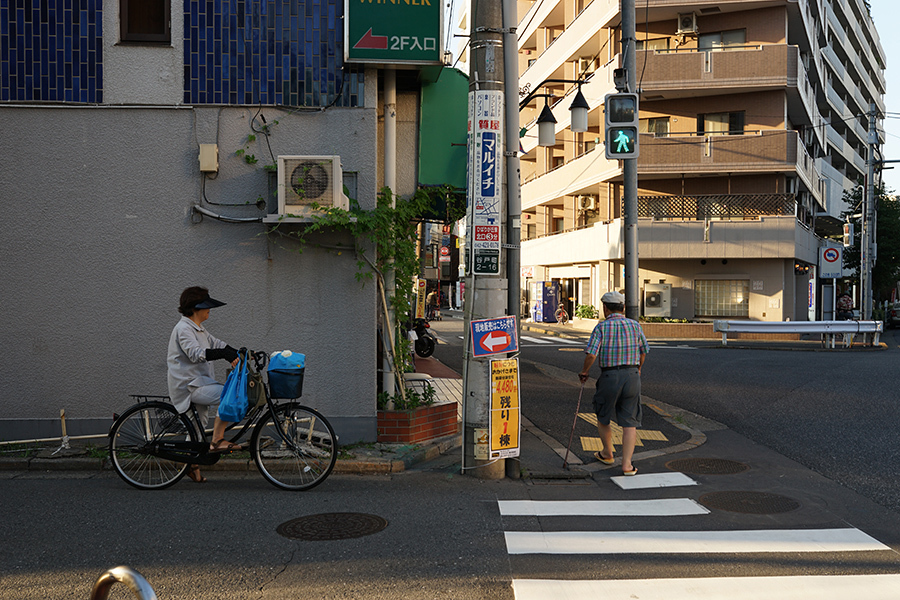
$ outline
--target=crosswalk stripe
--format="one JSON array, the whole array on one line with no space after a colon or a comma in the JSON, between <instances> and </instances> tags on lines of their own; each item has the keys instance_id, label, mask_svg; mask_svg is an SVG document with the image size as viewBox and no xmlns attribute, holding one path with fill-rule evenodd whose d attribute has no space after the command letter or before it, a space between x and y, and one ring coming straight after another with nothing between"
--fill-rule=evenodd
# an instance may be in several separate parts
<instances>
[{"instance_id":1,"label":"crosswalk stripe","mask_svg":"<svg viewBox=\"0 0 900 600\"><path fill-rule=\"evenodd\" d=\"M711 531L639 531L593 532L568 531L560 532L505 532L508 554L581 554L716 553L835 552L890 550L887 546L855 528L836 529Z\"/></svg>"},{"instance_id":2,"label":"crosswalk stripe","mask_svg":"<svg viewBox=\"0 0 900 600\"><path fill-rule=\"evenodd\" d=\"M611 480L622 489L627 490L686 486L697 485L697 482L683 473L677 472L670 473L657 473L639 474L632 476L617 476L611 477Z\"/></svg>"},{"instance_id":3,"label":"crosswalk stripe","mask_svg":"<svg viewBox=\"0 0 900 600\"><path fill-rule=\"evenodd\" d=\"M533 501L527 500L499 501L500 515L509 516L676 516L709 514L709 510L692 499L683 498L636 500L624 501Z\"/></svg>"},{"instance_id":4,"label":"crosswalk stripe","mask_svg":"<svg viewBox=\"0 0 900 600\"><path fill-rule=\"evenodd\" d=\"M637 598L644 600L719 600L723 598L738 600L765 598L769 600L842 600L862 595L868 600L894 600L900 597L900 574L874 574L870 575L797 576L620 580L541 580L525 579L513 580L515 600L532 600L588 598L601 598L605 600L630 600Z\"/></svg>"},{"instance_id":5,"label":"crosswalk stripe","mask_svg":"<svg viewBox=\"0 0 900 600\"><path fill-rule=\"evenodd\" d=\"M553 342L544 339L531 337L529 336L520 336L520 340L540 344L549 344Z\"/></svg>"},{"instance_id":6,"label":"crosswalk stripe","mask_svg":"<svg viewBox=\"0 0 900 600\"><path fill-rule=\"evenodd\" d=\"M577 345L586 343L580 340L576 340L565 338L543 338L555 342L564 344Z\"/></svg>"}]
</instances>

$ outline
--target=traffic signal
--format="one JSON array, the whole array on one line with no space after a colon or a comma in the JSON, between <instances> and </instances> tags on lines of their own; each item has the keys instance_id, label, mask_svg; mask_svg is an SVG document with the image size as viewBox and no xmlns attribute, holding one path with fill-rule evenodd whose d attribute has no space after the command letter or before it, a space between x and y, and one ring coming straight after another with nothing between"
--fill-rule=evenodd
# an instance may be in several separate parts
<instances>
[{"instance_id":1,"label":"traffic signal","mask_svg":"<svg viewBox=\"0 0 900 600\"><path fill-rule=\"evenodd\" d=\"M639 152L638 117L639 119L638 95L633 93L606 94L605 101L605 154L607 159L627 159L638 158Z\"/></svg>"}]
</instances>

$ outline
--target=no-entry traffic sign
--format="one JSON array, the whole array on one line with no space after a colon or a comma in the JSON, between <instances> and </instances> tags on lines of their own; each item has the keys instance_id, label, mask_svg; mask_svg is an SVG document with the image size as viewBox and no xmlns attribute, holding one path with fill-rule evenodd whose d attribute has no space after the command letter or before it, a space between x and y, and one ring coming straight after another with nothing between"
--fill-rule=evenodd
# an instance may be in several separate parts
<instances>
[{"instance_id":1,"label":"no-entry traffic sign","mask_svg":"<svg viewBox=\"0 0 900 600\"><path fill-rule=\"evenodd\" d=\"M516 320L516 316L506 316L501 318L478 320L471 321L471 336L473 344L473 355L477 358L502 353L517 352L518 346Z\"/></svg>"}]
</instances>

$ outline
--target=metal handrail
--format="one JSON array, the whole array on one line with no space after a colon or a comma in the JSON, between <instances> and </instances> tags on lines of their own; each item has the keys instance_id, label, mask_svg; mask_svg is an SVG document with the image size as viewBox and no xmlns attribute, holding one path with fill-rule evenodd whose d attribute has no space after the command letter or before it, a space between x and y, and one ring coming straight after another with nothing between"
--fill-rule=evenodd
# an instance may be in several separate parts
<instances>
[{"instance_id":1,"label":"metal handrail","mask_svg":"<svg viewBox=\"0 0 900 600\"><path fill-rule=\"evenodd\" d=\"M126 566L118 566L107 571L100 576L94 585L90 596L90 600L107 600L109 596L111 587L117 583L124 583L139 600L157 600L157 596L152 588L145 578L136 571Z\"/></svg>"}]
</instances>

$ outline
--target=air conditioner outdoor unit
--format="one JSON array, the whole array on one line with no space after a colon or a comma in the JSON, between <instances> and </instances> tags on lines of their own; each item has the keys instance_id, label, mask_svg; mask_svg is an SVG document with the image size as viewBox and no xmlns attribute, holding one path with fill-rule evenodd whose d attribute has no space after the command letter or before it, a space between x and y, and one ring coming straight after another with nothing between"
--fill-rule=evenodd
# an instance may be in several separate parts
<instances>
[{"instance_id":1,"label":"air conditioner outdoor unit","mask_svg":"<svg viewBox=\"0 0 900 600\"><path fill-rule=\"evenodd\" d=\"M278 174L278 214L299 217L308 217L317 212L315 205L321 210L332 208L348 209L349 205L348 199L344 196L341 164L339 156L277 156Z\"/></svg>"},{"instance_id":2,"label":"air conditioner outdoor unit","mask_svg":"<svg viewBox=\"0 0 900 600\"><path fill-rule=\"evenodd\" d=\"M583 195L577 197L577 203L580 210L595 210L597 201L596 197L591 195Z\"/></svg>"},{"instance_id":3,"label":"air conditioner outdoor unit","mask_svg":"<svg viewBox=\"0 0 900 600\"><path fill-rule=\"evenodd\" d=\"M655 284L647 283L644 287L644 316L649 317L671 317L672 288L672 284Z\"/></svg>"},{"instance_id":4,"label":"air conditioner outdoor unit","mask_svg":"<svg viewBox=\"0 0 900 600\"><path fill-rule=\"evenodd\" d=\"M579 76L591 74L596 71L596 60L592 58L578 58L578 71L577 75Z\"/></svg>"},{"instance_id":5,"label":"air conditioner outdoor unit","mask_svg":"<svg viewBox=\"0 0 900 600\"><path fill-rule=\"evenodd\" d=\"M690 13L679 13L678 18L677 34L696 34L698 31L696 14L692 12Z\"/></svg>"}]
</instances>

